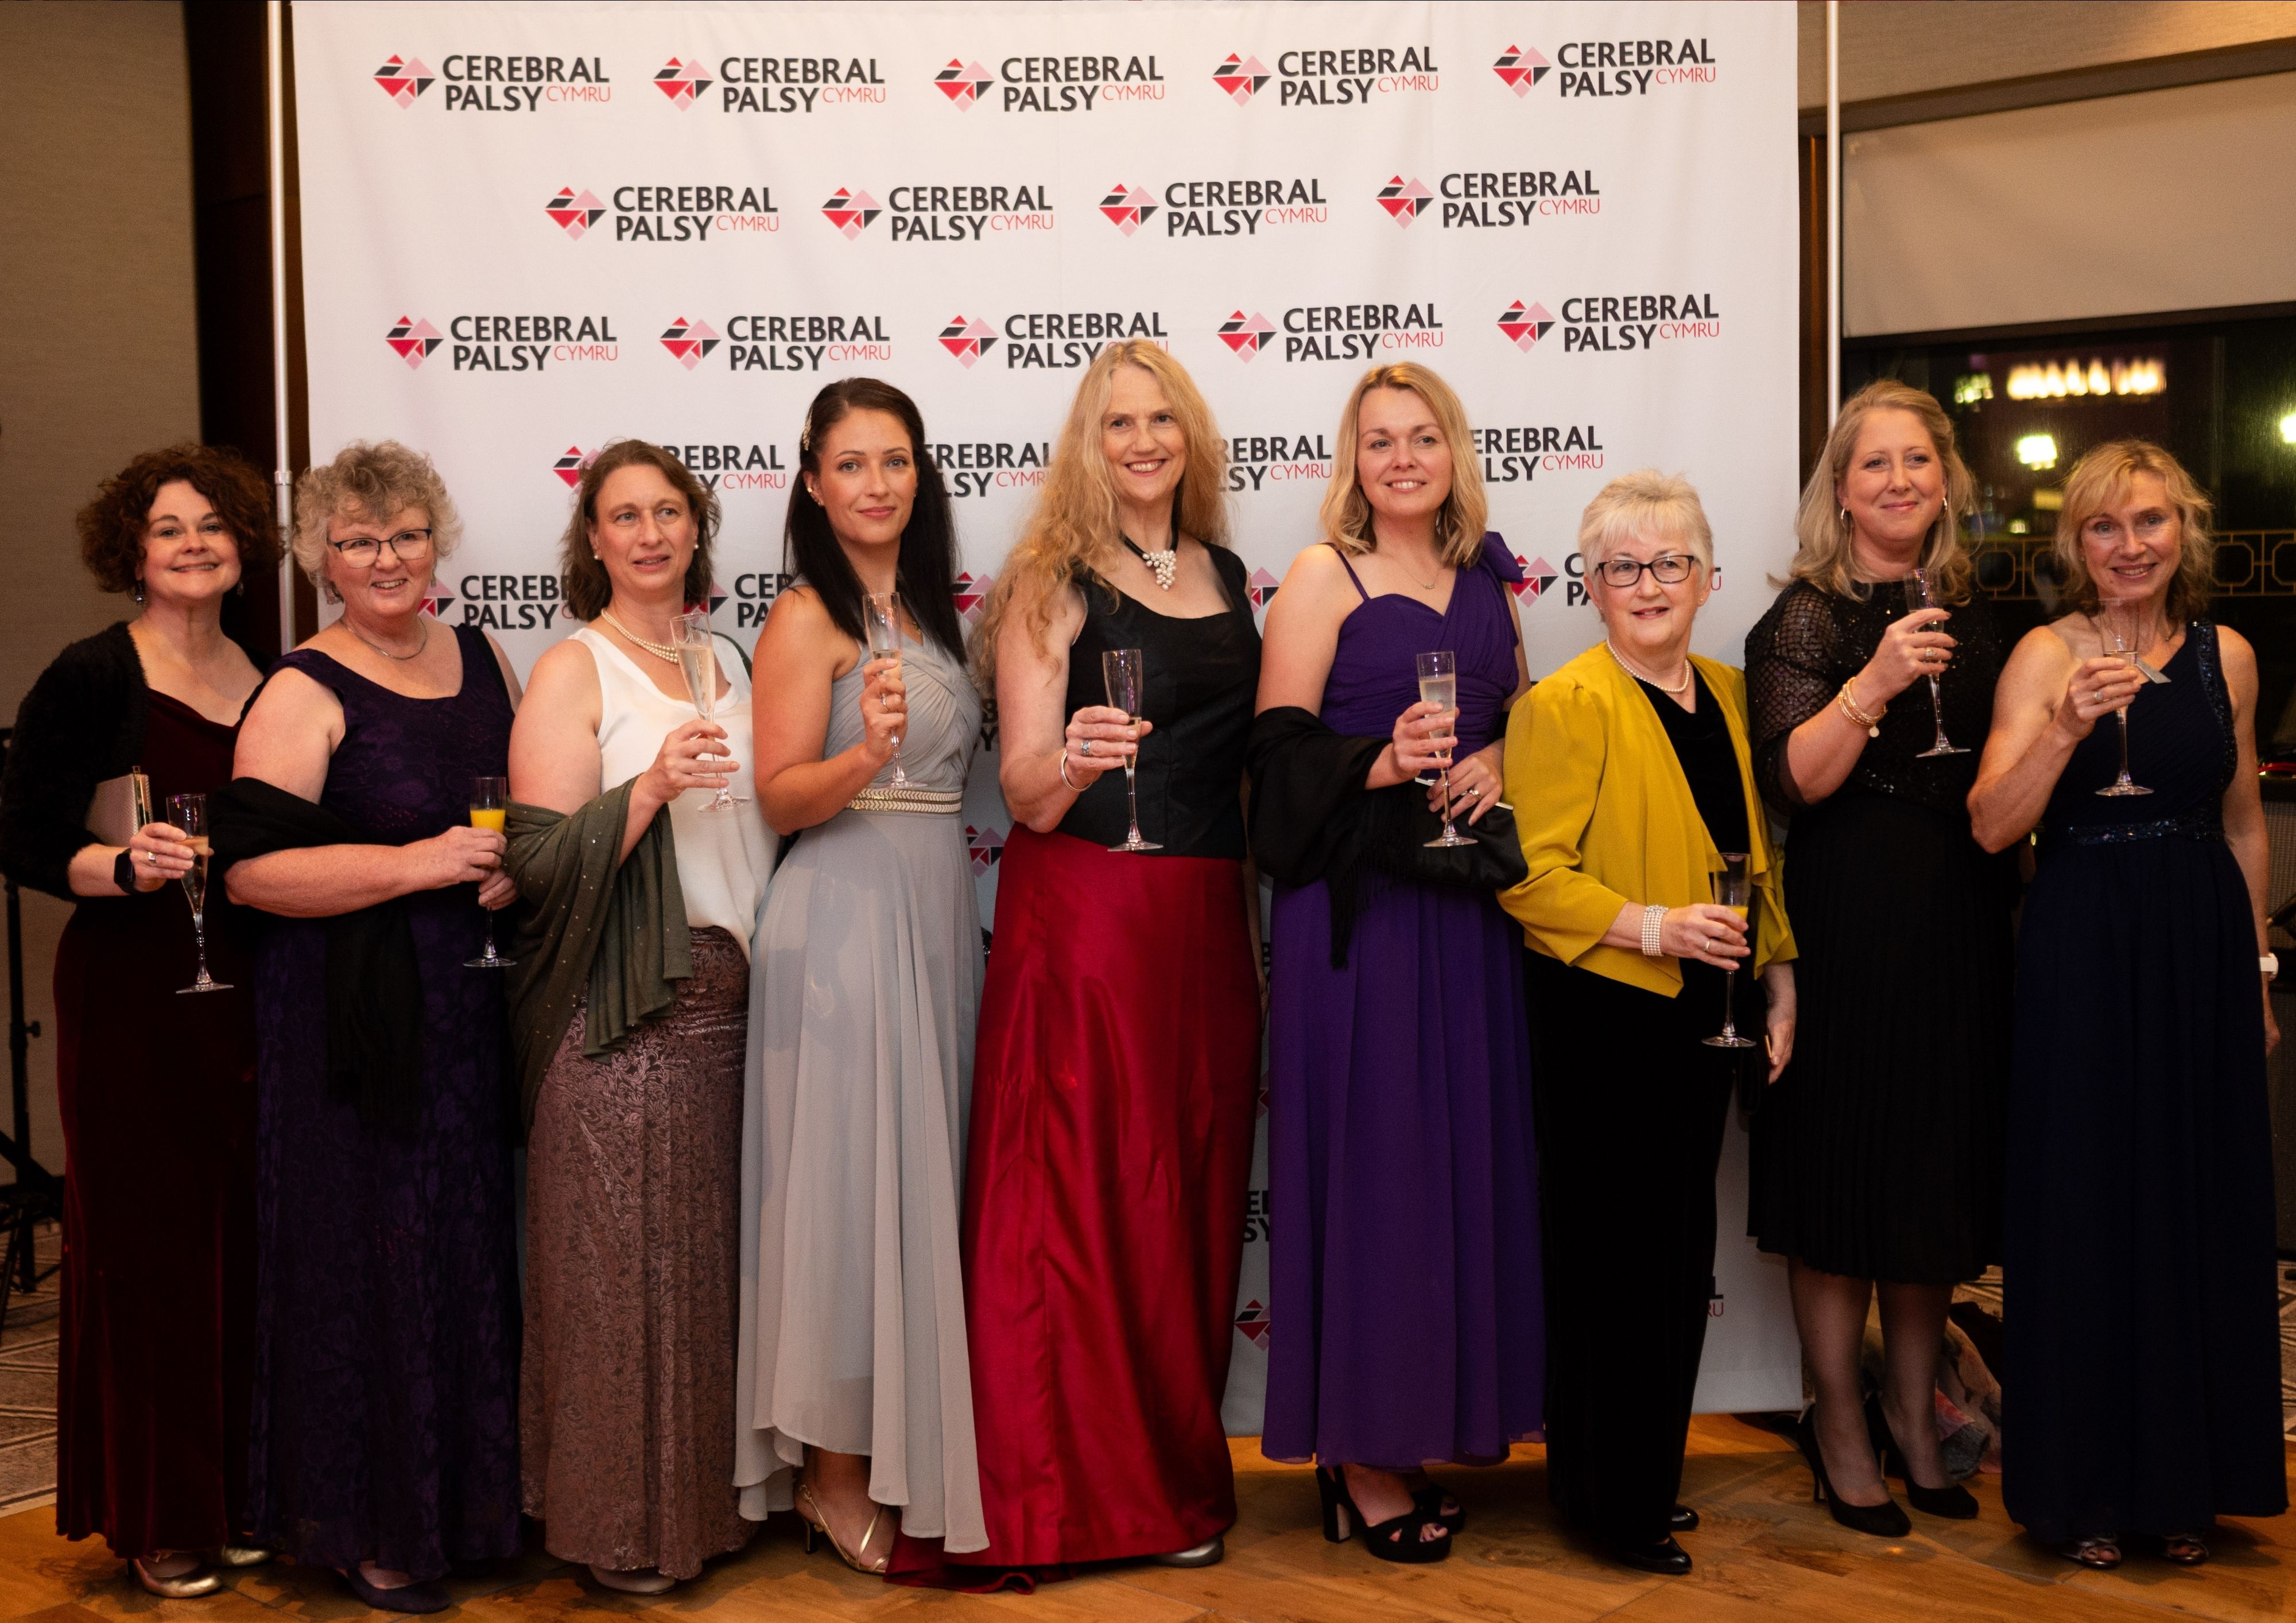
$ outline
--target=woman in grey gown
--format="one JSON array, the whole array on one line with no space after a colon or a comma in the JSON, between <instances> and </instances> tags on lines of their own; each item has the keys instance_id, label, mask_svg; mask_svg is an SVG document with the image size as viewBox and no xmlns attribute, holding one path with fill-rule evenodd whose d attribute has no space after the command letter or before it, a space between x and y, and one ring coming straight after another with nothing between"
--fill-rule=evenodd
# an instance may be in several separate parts
<instances>
[{"instance_id":1,"label":"woman in grey gown","mask_svg":"<svg viewBox=\"0 0 2296 1623\"><path fill-rule=\"evenodd\" d=\"M791 1507L857 1570L883 1571L898 1529L957 1553L986 1547L973 1438L959 1245L963 1158L982 961L978 911L959 807L983 712L969 677L951 590L956 562L948 500L913 402L889 384L854 378L824 388L809 409L784 535L795 583L775 601L756 649L755 791L770 824L794 845L767 890L753 953L743 1160L743 1248L734 1480L750 1519ZM865 626L873 594L898 594L899 655L873 657Z\"/></svg>"}]
</instances>

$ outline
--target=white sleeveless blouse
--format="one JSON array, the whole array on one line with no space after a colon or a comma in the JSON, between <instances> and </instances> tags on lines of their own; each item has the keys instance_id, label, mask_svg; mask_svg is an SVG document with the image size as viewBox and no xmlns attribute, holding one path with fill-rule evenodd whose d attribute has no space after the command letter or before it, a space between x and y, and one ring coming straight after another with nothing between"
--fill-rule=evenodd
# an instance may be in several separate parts
<instances>
[{"instance_id":1,"label":"white sleeveless blouse","mask_svg":"<svg viewBox=\"0 0 2296 1623\"><path fill-rule=\"evenodd\" d=\"M726 733L726 749L740 765L731 788L751 799L730 811L705 811L713 792L701 788L685 791L669 806L678 873L690 928L724 928L749 954L759 905L774 866L777 839L754 800L751 705L748 676L730 644L719 638L719 667L732 691L718 701L713 718ZM617 786L651 767L668 733L695 718L693 704L661 693L627 655L600 632L585 626L573 635L590 651L601 684L602 709L599 731L603 787Z\"/></svg>"}]
</instances>

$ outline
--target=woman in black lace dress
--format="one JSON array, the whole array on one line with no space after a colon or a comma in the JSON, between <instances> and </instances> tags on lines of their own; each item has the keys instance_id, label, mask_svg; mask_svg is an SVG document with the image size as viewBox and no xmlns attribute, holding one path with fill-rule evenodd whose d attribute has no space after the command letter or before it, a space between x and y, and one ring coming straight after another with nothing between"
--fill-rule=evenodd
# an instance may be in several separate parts
<instances>
[{"instance_id":1,"label":"woman in black lace dress","mask_svg":"<svg viewBox=\"0 0 2296 1623\"><path fill-rule=\"evenodd\" d=\"M1836 1520L1866 1532L1901 1537L1911 1525L1885 1487L1884 1470L1902 1475L1915 1509L1959 1519L1976 1515L1976 1502L1939 1467L1931 1397L1952 1287L1998 1260L2003 1133L2010 1025L2014 858L1979 848L1965 809L2005 652L1998 625L1969 594L1970 567L1953 518L1972 493L1947 417L1929 394L1881 381L1846 402L1800 502L1793 578L1747 638L1746 660L1757 775L1772 807L1792 819L1785 894L1801 949L1800 1027L1794 1057L1753 1120L1751 1230L1765 1250L1788 1256L1798 1327L1817 1396L1800 1439ZM1867 1307L1878 1287L1886 1353L1877 1424L1862 1399L1861 1357ZM1923 608L1916 570L1949 608ZM1934 753L1939 728L1958 753Z\"/></svg>"}]
</instances>

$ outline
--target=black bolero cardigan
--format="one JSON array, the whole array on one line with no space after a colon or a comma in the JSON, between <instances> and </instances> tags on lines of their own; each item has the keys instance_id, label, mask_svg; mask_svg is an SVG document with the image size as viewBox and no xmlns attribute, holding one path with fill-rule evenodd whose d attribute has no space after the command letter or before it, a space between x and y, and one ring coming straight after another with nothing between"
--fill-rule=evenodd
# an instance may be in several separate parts
<instances>
[{"instance_id":1,"label":"black bolero cardigan","mask_svg":"<svg viewBox=\"0 0 2296 1623\"><path fill-rule=\"evenodd\" d=\"M84 825L97 783L127 773L141 758L148 720L151 692L126 621L66 647L40 676L20 706L0 786L0 869L20 885L75 901L67 874L71 858L98 838Z\"/></svg>"}]
</instances>

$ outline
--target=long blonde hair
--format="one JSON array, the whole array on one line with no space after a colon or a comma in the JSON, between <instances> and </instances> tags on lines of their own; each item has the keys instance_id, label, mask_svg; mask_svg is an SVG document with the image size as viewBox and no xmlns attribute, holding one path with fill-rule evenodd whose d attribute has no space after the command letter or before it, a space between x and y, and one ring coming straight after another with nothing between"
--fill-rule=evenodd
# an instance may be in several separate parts
<instances>
[{"instance_id":1,"label":"long blonde hair","mask_svg":"<svg viewBox=\"0 0 2296 1623\"><path fill-rule=\"evenodd\" d=\"M1464 568L1478 558L1489 510L1480 471L1480 460L1464 405L1452 389L1435 372L1416 364L1402 363L1375 366L1356 383L1343 408L1337 434L1332 472L1318 512L1324 539L1346 552L1362 554L1375 551L1372 510L1357 477L1357 452L1362 402L1372 390L1385 389L1413 392L1427 402L1451 454L1451 488L1437 518L1437 549L1445 564Z\"/></svg>"},{"instance_id":2,"label":"long blonde hair","mask_svg":"<svg viewBox=\"0 0 2296 1623\"><path fill-rule=\"evenodd\" d=\"M2067 480L2053 549L2063 576L2062 601L2077 612L2096 613L2100 596L2081 546L2080 531L2095 514L2124 498L2136 475L2158 476L2180 520L2180 554L2163 608L2168 624L2173 627L2204 612L2209 601L2215 543L2208 527L2213 504L2173 455L2154 443L2138 439L2121 439L2095 447L2080 457Z\"/></svg>"},{"instance_id":3,"label":"long blonde hair","mask_svg":"<svg viewBox=\"0 0 2296 1623\"><path fill-rule=\"evenodd\" d=\"M1866 421L1876 412L1907 411L1920 420L1937 450L1946 475L1945 504L1923 544L1919 562L1940 601L1958 604L1968 596L1973 570L1956 517L1974 506L1974 482L1957 449L1953 423L1933 396L1892 378L1872 381L1844 402L1800 499L1794 521L1799 550L1788 571L1791 579L1805 580L1837 595L1857 597L1866 594L1853 573L1855 527L1844 514L1837 494Z\"/></svg>"},{"instance_id":4,"label":"long blonde hair","mask_svg":"<svg viewBox=\"0 0 2296 1623\"><path fill-rule=\"evenodd\" d=\"M1111 574L1123 557L1115 483L1103 446L1103 428L1118 367L1129 365L1146 370L1160 386L1183 433L1186 466L1174 495L1173 530L1211 546L1227 546L1226 447L1210 408L1185 368L1163 349L1143 339L1112 342L1096 356L1081 378L1033 511L992 585L973 640L977 681L993 699L997 651L1004 618L1016 610L1022 615L1036 652L1044 654L1057 593L1091 573Z\"/></svg>"}]
</instances>

